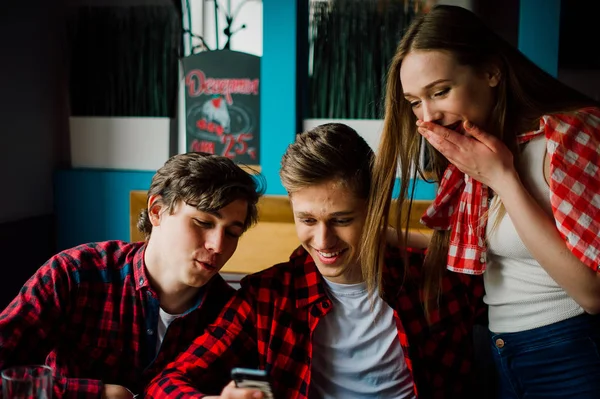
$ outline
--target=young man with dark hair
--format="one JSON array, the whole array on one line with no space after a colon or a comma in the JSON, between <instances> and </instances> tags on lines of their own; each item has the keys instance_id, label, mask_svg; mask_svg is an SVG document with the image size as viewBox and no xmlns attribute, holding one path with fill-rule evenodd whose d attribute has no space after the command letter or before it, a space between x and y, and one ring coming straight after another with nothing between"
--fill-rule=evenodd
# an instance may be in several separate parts
<instances>
[{"instance_id":1,"label":"young man with dark hair","mask_svg":"<svg viewBox=\"0 0 600 399\"><path fill-rule=\"evenodd\" d=\"M235 291L217 274L236 249L239 237L257 221L257 203L260 193L256 181L228 158L200 153L187 153L172 157L155 173L148 193L147 208L141 213L138 226L147 238L145 242L131 243L112 241L85 244L59 253L46 262L27 282L18 295L0 315L0 369L20 365L45 363L54 371L54 398L71 397L131 398L157 372L190 344L215 318Z\"/></svg>"}]
</instances>

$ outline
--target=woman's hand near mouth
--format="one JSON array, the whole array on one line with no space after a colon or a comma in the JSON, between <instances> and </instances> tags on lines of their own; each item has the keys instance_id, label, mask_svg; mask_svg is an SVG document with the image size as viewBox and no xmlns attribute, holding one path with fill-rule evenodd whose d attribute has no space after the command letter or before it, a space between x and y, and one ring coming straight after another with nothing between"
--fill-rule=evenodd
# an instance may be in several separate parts
<instances>
[{"instance_id":1,"label":"woman's hand near mouth","mask_svg":"<svg viewBox=\"0 0 600 399\"><path fill-rule=\"evenodd\" d=\"M462 172L479 181L497 192L507 182L518 178L514 165L512 153L499 139L481 130L468 121L462 123L465 134L458 133L446 127L429 122L417 121L418 132L435 148Z\"/></svg>"}]
</instances>

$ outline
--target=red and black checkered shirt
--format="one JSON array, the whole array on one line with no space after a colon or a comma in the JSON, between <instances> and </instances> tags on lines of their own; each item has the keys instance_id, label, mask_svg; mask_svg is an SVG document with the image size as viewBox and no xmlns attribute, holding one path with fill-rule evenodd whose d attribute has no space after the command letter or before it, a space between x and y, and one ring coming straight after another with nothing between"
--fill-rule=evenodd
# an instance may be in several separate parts
<instances>
[{"instance_id":1,"label":"red and black checkered shirt","mask_svg":"<svg viewBox=\"0 0 600 399\"><path fill-rule=\"evenodd\" d=\"M192 397L218 393L229 380L231 367L245 367L265 369L269 375L276 398L307 398L311 379L312 335L320 319L326 316L332 309L332 302L327 296L322 278L312 259L303 248L298 248L289 261L243 279L242 286L217 319L192 345L153 380L146 390L146 395L153 398ZM432 313L430 325L426 321L421 301L421 271L424 255L414 252L410 253L407 277L405 281L402 257L395 252L388 255L384 272L384 299L394 311L400 342L420 398L459 398L468 397L472 379L472 328L476 318L486 312L482 305L483 287L481 277L447 272L444 277L439 309Z\"/></svg>"},{"instance_id":2,"label":"red and black checkered shirt","mask_svg":"<svg viewBox=\"0 0 600 399\"><path fill-rule=\"evenodd\" d=\"M144 263L145 244L109 241L78 246L55 255L38 270L23 287L18 295L0 315L0 369L16 365L33 364L47 364L54 369L54 397L101 397L103 383L122 385L134 392L139 392L145 383L188 346L214 320L235 291L218 275L199 294L197 304L168 327L158 355L156 332L159 314L159 299L149 283Z\"/></svg>"}]
</instances>

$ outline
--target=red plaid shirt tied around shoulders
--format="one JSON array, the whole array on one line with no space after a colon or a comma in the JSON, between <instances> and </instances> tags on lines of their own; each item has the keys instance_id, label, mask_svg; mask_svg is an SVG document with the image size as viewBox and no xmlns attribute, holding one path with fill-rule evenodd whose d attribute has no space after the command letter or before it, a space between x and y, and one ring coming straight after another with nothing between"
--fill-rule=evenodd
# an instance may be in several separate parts
<instances>
[{"instance_id":1,"label":"red plaid shirt tied around shoulders","mask_svg":"<svg viewBox=\"0 0 600 399\"><path fill-rule=\"evenodd\" d=\"M169 325L160 349L156 354L159 308L158 297L150 286L144 263L145 244L109 241L78 246L55 255L38 270L23 287L18 295L0 315L0 369L25 364L46 364L54 369L54 398L100 398L104 383L122 385L134 392L139 392L150 379L179 353L183 351L204 328L215 319L235 291L219 276L215 276L200 293L195 306Z\"/></svg>"},{"instance_id":2,"label":"red plaid shirt tied around shoulders","mask_svg":"<svg viewBox=\"0 0 600 399\"><path fill-rule=\"evenodd\" d=\"M327 295L322 279L312 259L304 249L298 248L289 261L243 279L240 288L213 325L159 375L153 381L146 390L146 398L196 398L211 394L218 395L229 379L231 367L244 367L265 369L269 374L275 397L289 399L308 397L311 378L312 334L320 320L328 315L333 305ZM406 281L402 257L396 252L389 252L384 273L384 299L394 311L399 340L403 349L406 363L413 376L419 398L451 398L468 397L468 390L472 384L472 327L476 317L485 312L482 306L483 286L481 277L445 272L439 308L431 314L432 322L429 326L422 310L420 276L423 259L422 252L410 252Z\"/></svg>"},{"instance_id":3,"label":"red plaid shirt tied around shoulders","mask_svg":"<svg viewBox=\"0 0 600 399\"><path fill-rule=\"evenodd\" d=\"M526 133L518 137L519 142L523 143L541 135L545 135L550 161L550 200L557 229L565 241L568 248L586 265L596 271L600 271L600 108L586 108L573 113L542 116L538 131ZM486 233L488 202L488 190L486 186L463 173L451 164L444 173L436 198L421 219L422 223L433 229L451 230L447 269L458 272L478 275L484 273L486 265Z\"/></svg>"}]
</instances>

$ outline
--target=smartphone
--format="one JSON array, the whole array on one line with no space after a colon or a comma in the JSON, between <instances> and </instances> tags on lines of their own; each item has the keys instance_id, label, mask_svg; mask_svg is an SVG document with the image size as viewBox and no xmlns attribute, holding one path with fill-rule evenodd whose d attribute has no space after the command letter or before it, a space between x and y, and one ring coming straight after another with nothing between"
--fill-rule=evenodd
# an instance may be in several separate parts
<instances>
[{"instance_id":1,"label":"smartphone","mask_svg":"<svg viewBox=\"0 0 600 399\"><path fill-rule=\"evenodd\" d=\"M231 377L237 388L251 388L259 390L264 393L264 399L272 399L274 398L268 376L265 370L242 368L233 368L231 371Z\"/></svg>"}]
</instances>

